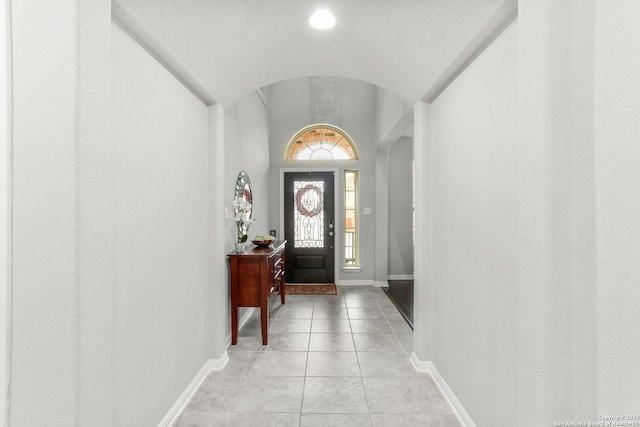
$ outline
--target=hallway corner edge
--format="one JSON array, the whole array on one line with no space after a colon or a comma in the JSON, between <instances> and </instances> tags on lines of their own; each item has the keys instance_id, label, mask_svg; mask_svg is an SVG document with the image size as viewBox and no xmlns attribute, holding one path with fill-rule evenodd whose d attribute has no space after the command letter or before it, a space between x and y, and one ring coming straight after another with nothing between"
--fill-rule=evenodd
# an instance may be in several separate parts
<instances>
[{"instance_id":1,"label":"hallway corner edge","mask_svg":"<svg viewBox=\"0 0 640 427\"><path fill-rule=\"evenodd\" d=\"M475 423L460 402L437 369L432 361L424 361L419 359L415 352L411 352L410 362L415 371L421 373L425 373L429 375L444 398L452 411L460 423L464 427L477 427Z\"/></svg>"},{"instance_id":2,"label":"hallway corner edge","mask_svg":"<svg viewBox=\"0 0 640 427\"><path fill-rule=\"evenodd\" d=\"M158 424L158 427L170 427L175 424L183 412L210 372L221 371L227 364L229 360L228 353L226 350L219 358L207 360L204 365L174 403L167 413Z\"/></svg>"}]
</instances>

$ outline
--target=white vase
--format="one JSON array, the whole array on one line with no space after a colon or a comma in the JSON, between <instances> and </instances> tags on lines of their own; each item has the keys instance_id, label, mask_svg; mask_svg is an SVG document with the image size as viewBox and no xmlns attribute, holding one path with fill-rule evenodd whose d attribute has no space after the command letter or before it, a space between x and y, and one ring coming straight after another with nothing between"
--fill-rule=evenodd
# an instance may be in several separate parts
<instances>
[{"instance_id":1,"label":"white vase","mask_svg":"<svg viewBox=\"0 0 640 427\"><path fill-rule=\"evenodd\" d=\"M245 243L247 242L236 242L235 244L235 248L237 253L244 253L245 247Z\"/></svg>"}]
</instances>

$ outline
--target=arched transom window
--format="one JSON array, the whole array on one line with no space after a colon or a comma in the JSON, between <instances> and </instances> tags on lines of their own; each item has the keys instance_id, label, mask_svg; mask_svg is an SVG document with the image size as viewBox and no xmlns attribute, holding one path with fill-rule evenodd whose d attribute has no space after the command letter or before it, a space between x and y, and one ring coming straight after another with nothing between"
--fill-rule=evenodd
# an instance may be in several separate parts
<instances>
[{"instance_id":1,"label":"arched transom window","mask_svg":"<svg viewBox=\"0 0 640 427\"><path fill-rule=\"evenodd\" d=\"M285 154L285 160L323 160L358 159L357 151L353 141L346 132L337 127L325 124L318 124L306 127L299 131L290 141Z\"/></svg>"}]
</instances>

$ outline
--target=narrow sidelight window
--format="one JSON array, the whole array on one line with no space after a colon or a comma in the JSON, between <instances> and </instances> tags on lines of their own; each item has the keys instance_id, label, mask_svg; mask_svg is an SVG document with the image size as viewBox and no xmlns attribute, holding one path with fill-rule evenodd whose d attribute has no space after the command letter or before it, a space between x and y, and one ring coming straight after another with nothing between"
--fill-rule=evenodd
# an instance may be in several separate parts
<instances>
[{"instance_id":1,"label":"narrow sidelight window","mask_svg":"<svg viewBox=\"0 0 640 427\"><path fill-rule=\"evenodd\" d=\"M358 171L354 170L345 170L344 174L345 190L345 225L344 267L359 267L358 250L358 218L357 211Z\"/></svg>"}]
</instances>

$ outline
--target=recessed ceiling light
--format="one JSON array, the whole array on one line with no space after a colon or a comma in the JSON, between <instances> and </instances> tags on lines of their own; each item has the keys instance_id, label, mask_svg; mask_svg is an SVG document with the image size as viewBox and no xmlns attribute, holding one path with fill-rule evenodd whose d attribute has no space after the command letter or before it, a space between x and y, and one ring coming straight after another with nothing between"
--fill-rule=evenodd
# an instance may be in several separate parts
<instances>
[{"instance_id":1,"label":"recessed ceiling light","mask_svg":"<svg viewBox=\"0 0 640 427\"><path fill-rule=\"evenodd\" d=\"M322 9L315 12L310 16L309 20L309 24L314 28L321 30L326 30L334 27L336 22L336 18L329 10Z\"/></svg>"}]
</instances>

